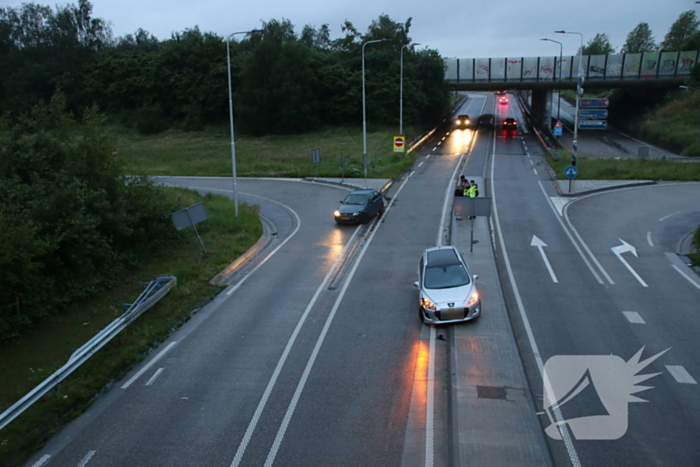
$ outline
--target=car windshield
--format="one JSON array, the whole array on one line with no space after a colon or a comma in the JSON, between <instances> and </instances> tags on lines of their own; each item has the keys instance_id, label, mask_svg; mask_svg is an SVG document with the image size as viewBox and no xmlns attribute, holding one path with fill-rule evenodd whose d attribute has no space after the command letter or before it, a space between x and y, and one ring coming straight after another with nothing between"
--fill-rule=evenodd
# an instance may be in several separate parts
<instances>
[{"instance_id":1,"label":"car windshield","mask_svg":"<svg viewBox=\"0 0 700 467\"><path fill-rule=\"evenodd\" d=\"M351 194L347 196L343 202L343 204L356 205L365 205L367 202L367 195L363 194Z\"/></svg>"},{"instance_id":2,"label":"car windshield","mask_svg":"<svg viewBox=\"0 0 700 467\"><path fill-rule=\"evenodd\" d=\"M447 265L430 267L426 268L424 282L424 286L428 289L440 289L464 286L470 283L470 281L465 269L461 264L454 264L452 265Z\"/></svg>"}]
</instances>

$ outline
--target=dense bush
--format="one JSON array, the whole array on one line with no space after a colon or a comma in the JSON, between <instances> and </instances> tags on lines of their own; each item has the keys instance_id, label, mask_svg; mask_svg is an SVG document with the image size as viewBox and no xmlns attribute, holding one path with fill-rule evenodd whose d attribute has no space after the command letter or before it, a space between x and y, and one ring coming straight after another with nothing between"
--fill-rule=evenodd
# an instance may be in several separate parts
<instances>
[{"instance_id":1,"label":"dense bush","mask_svg":"<svg viewBox=\"0 0 700 467\"><path fill-rule=\"evenodd\" d=\"M0 250L0 341L14 337L37 318L56 313L76 300L84 298L109 285L123 268L137 264L175 237L169 215L174 209L146 178L127 178L121 172L118 162L111 157L108 135L100 130L102 119L93 111L88 110L80 123L66 112L65 98L58 94L48 105L36 107L21 117L17 123L0 129L0 243L4 246Z\"/></svg>"}]
</instances>

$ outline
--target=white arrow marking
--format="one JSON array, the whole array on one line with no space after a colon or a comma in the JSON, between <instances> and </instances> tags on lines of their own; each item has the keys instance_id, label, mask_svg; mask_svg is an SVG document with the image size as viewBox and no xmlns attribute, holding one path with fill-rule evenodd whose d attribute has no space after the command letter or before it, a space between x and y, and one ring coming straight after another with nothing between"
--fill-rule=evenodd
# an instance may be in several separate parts
<instances>
[{"instance_id":1,"label":"white arrow marking","mask_svg":"<svg viewBox=\"0 0 700 467\"><path fill-rule=\"evenodd\" d=\"M530 246L534 246L537 247L541 255L551 277L554 283L558 283L558 280L545 253L543 247L547 247L547 244L537 237L533 235L533 238Z\"/></svg>"},{"instance_id":2,"label":"white arrow marking","mask_svg":"<svg viewBox=\"0 0 700 467\"><path fill-rule=\"evenodd\" d=\"M635 247L621 239L619 239L623 244L616 247L612 247L611 249L613 252L627 268L633 275L644 287L649 287L646 283L627 262L622 256L622 253L631 252L636 258L638 255Z\"/></svg>"}]
</instances>

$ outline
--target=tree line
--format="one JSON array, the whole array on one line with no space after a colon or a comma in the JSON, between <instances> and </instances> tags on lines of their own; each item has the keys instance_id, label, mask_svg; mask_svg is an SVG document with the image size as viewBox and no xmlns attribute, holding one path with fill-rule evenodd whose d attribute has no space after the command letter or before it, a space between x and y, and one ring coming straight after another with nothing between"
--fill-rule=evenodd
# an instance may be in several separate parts
<instances>
[{"instance_id":1,"label":"tree line","mask_svg":"<svg viewBox=\"0 0 700 467\"><path fill-rule=\"evenodd\" d=\"M649 24L641 21L628 35L625 42L620 49L620 53L645 53L669 51L685 51L700 50L700 22L695 11L690 10L680 14L676 20L671 26L661 42L657 44ZM615 49L610 42L609 36L605 33L598 33L595 37L587 42L582 51L582 55L605 55L615 53Z\"/></svg>"},{"instance_id":2,"label":"tree line","mask_svg":"<svg viewBox=\"0 0 700 467\"><path fill-rule=\"evenodd\" d=\"M29 3L16 8L0 7L0 112L18 115L29 106L49 99L58 88L66 96L70 110L79 113L93 105L126 123L133 123L144 133L157 132L176 124L185 129L199 129L208 124L222 123L228 120L227 38L193 28L172 34L171 39L160 41L143 29L115 40L106 21L91 16L92 6L88 0L79 0L77 5L57 6L55 11L48 7ZM382 14L363 35L347 20L342 26L342 37L331 41L328 24L317 28L306 25L298 35L289 20L270 20L250 35L230 37L231 72L237 130L253 135L307 132L328 125L358 125L361 105L361 51L364 41L382 39L386 41L365 48L367 113L375 124L395 124L398 119L400 55L402 48L411 42L409 35L411 19L401 24ZM404 121L410 125L427 124L449 109L449 93L444 81L443 60L436 50L403 48Z\"/></svg>"}]
</instances>

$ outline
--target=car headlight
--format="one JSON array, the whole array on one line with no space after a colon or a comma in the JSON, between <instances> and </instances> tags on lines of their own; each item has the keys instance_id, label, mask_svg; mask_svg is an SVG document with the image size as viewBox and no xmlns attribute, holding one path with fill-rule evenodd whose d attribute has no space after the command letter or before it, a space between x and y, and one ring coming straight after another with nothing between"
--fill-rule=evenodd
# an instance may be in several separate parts
<instances>
[{"instance_id":1,"label":"car headlight","mask_svg":"<svg viewBox=\"0 0 700 467\"><path fill-rule=\"evenodd\" d=\"M338 217L342 214L340 212L336 210L334 213L335 218L336 217Z\"/></svg>"},{"instance_id":2,"label":"car headlight","mask_svg":"<svg viewBox=\"0 0 700 467\"><path fill-rule=\"evenodd\" d=\"M436 307L434 303L433 303L429 300L425 298L421 298L420 303L421 301L421 307L426 310L429 311L435 311Z\"/></svg>"},{"instance_id":3,"label":"car headlight","mask_svg":"<svg viewBox=\"0 0 700 467\"><path fill-rule=\"evenodd\" d=\"M465 307L469 307L475 304L479 301L479 295L477 291L473 292L467 301L465 305Z\"/></svg>"}]
</instances>

